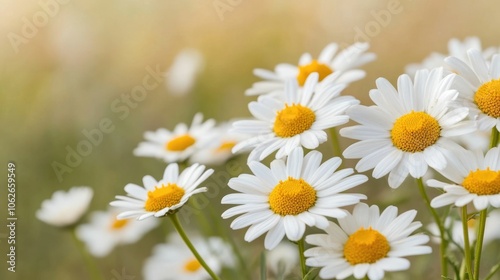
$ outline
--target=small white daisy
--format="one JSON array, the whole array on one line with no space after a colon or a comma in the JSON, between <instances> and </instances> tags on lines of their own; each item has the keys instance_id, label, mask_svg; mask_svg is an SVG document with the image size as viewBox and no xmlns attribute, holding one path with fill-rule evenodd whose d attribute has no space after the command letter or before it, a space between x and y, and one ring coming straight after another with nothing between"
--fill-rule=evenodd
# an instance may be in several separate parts
<instances>
[{"instance_id":1,"label":"small white daisy","mask_svg":"<svg viewBox=\"0 0 500 280\"><path fill-rule=\"evenodd\" d=\"M444 60L448 56L453 56L458 58L462 60L466 60L467 56L467 50L472 49L476 49L481 50L482 56L486 59L490 59L494 53L496 53L499 49L492 47L482 50L481 42L479 38L475 37L468 37L461 41L455 38L449 40L448 45L448 54L445 54L434 52L422 61L422 63L416 63L408 65L405 72L411 76L415 76L417 70L426 69L430 70L434 68L440 67L444 67L446 69L447 66Z\"/></svg>"},{"instance_id":2,"label":"small white daisy","mask_svg":"<svg viewBox=\"0 0 500 280\"><path fill-rule=\"evenodd\" d=\"M194 118L190 128L189 129L185 123L178 123L173 131L169 131L165 129L161 128L154 132L150 131L145 132L144 136L147 141L145 142L141 142L138 147L134 150L134 155L144 157L152 157L161 159L168 163L183 161L187 159L198 149L204 147L209 139L204 138L209 133L215 124L214 120L210 119L203 122L203 115L199 113L194 116Z\"/></svg>"},{"instance_id":3,"label":"small white daisy","mask_svg":"<svg viewBox=\"0 0 500 280\"><path fill-rule=\"evenodd\" d=\"M458 92L449 88L455 75L451 74L443 77L443 68L438 68L431 71L423 70L418 71L414 83L407 74L399 76L397 90L385 79L381 78L376 80L377 88L370 91L370 96L376 106L367 107L363 106L353 106L347 112L350 118L362 125L340 129L340 134L345 137L360 140L347 148L342 154L347 158L361 158L356 167L357 171L362 172L374 168L372 175L376 179L389 173L389 187L398 188L409 174L416 179L424 176L429 166L435 169L443 169L447 162L444 155L453 147L459 146L447 137L466 134L475 130L475 123L466 119L468 115L468 108L462 107L452 109L448 106L457 98Z\"/></svg>"},{"instance_id":4,"label":"small white daisy","mask_svg":"<svg viewBox=\"0 0 500 280\"><path fill-rule=\"evenodd\" d=\"M146 260L143 269L143 275L145 280L162 280L166 279L185 280L201 280L210 279L209 275L193 255L180 238L174 238L170 237L168 243L156 245L153 250L153 255ZM215 237L211 237L206 240L199 238L193 238L193 244L201 256L212 270L218 275L221 271L223 266L231 267L233 264L234 257L230 248L221 238Z\"/></svg>"},{"instance_id":5,"label":"small white daisy","mask_svg":"<svg viewBox=\"0 0 500 280\"><path fill-rule=\"evenodd\" d=\"M297 66L283 63L276 66L274 72L263 69L255 69L253 74L265 80L253 84L252 88L246 91L247 95L275 94L277 92L282 92L286 81L290 79L295 79L300 86L304 86L307 78L311 73L318 73L320 83L324 80L329 83L346 84L362 79L365 75L365 70L354 69L376 59L376 55L372 53L366 52L369 47L369 43L356 43L337 53L339 46L335 43L331 43L324 48L317 59L313 59L309 53L304 53L301 57Z\"/></svg>"},{"instance_id":6,"label":"small white daisy","mask_svg":"<svg viewBox=\"0 0 500 280\"><path fill-rule=\"evenodd\" d=\"M345 113L346 109L360 102L351 96L338 96L346 85L321 86L317 88L318 74L313 72L307 79L303 91L298 90L296 81L289 80L285 89L285 100L280 100L267 96L260 96L257 102L251 102L248 107L250 111L256 120L235 121L234 126L234 132L251 135L250 139L240 142L233 148L233 152L244 150L253 149L249 156L247 161L261 160L277 150L276 158L282 158L286 156L296 147L302 146L308 149L314 149L327 140L327 135L324 130L347 123L349 118Z\"/></svg>"},{"instance_id":7,"label":"small white daisy","mask_svg":"<svg viewBox=\"0 0 500 280\"><path fill-rule=\"evenodd\" d=\"M429 241L429 236L422 234L410 235L423 224L413 221L418 211L412 210L408 211L398 216L398 208L394 206L389 206L380 215L378 206L374 205L370 207L362 202L355 206L352 214L338 220L340 227L332 221L325 230L327 234L313 234L306 237L306 242L312 245L318 246L305 251L306 264L313 267L321 267L319 276L326 279L334 278L343 279L352 275L359 280L367 275L369 279L383 279L386 271L401 271L410 268L410 262L403 257L432 253L431 247L423 245Z\"/></svg>"},{"instance_id":8,"label":"small white daisy","mask_svg":"<svg viewBox=\"0 0 500 280\"><path fill-rule=\"evenodd\" d=\"M212 169L205 170L205 165L194 164L185 169L179 174L179 167L175 162L166 167L162 180L157 181L152 177L148 175L143 177L144 188L135 184L127 184L124 189L129 196L116 196L117 200L110 203L111 206L126 208L131 210L120 213L116 218L123 219L134 217L138 217L138 221L153 216L162 217L178 209L184 205L192 195L207 191L207 187L196 188L213 173Z\"/></svg>"},{"instance_id":9,"label":"small white daisy","mask_svg":"<svg viewBox=\"0 0 500 280\"><path fill-rule=\"evenodd\" d=\"M486 222L485 229L483 240L483 246L484 246L495 240L500 239L500 231L498 230L498 226L500 223L500 209L496 209L488 213ZM453 242L448 245L449 249L458 249L457 245L463 249L464 247L464 243L463 228L461 220L456 219L452 218L448 218L445 222L445 228L449 229ZM476 235L477 229L479 222L474 218L468 219L468 234L470 246L473 246L474 241L476 240ZM430 233L437 237L431 238L432 242L439 244L441 240L438 226L434 223L430 223L427 227Z\"/></svg>"},{"instance_id":10,"label":"small white daisy","mask_svg":"<svg viewBox=\"0 0 500 280\"><path fill-rule=\"evenodd\" d=\"M247 242L251 242L266 232L265 248L270 250L276 247L285 235L290 241L296 241L303 237L306 226L324 228L329 225L326 217L345 217L346 211L340 208L352 205L367 197L362 194L341 193L367 181L367 177L359 174L353 175L353 170L349 168L335 172L342 162L337 156L321 164L322 154L316 151L311 151L304 158L302 148L296 148L291 153L286 161L277 159L272 162L270 169L259 162L253 161L248 164L254 175L244 174L230 180L228 184L230 188L242 193L228 194L222 200L222 204L241 204L225 211L222 215L224 219L243 214L231 223L231 228L235 230L250 226L244 238Z\"/></svg>"},{"instance_id":11,"label":"small white daisy","mask_svg":"<svg viewBox=\"0 0 500 280\"><path fill-rule=\"evenodd\" d=\"M454 183L447 183L432 179L427 181L428 186L443 189L445 193L438 196L431 201L431 206L436 208L452 204L458 207L464 206L472 202L477 210L481 210L485 209L490 205L500 209L500 152L499 148L493 148L488 151L485 156L481 151L474 152L462 149L459 149L454 152L453 157L449 161L447 168L438 172Z\"/></svg>"},{"instance_id":12,"label":"small white daisy","mask_svg":"<svg viewBox=\"0 0 500 280\"><path fill-rule=\"evenodd\" d=\"M204 59L202 54L197 49L183 49L176 56L165 77L165 84L168 91L174 95L186 95L193 87L197 77L204 65Z\"/></svg>"},{"instance_id":13,"label":"small white daisy","mask_svg":"<svg viewBox=\"0 0 500 280\"><path fill-rule=\"evenodd\" d=\"M86 212L89 206L93 196L93 190L89 187L73 187L67 192L60 190L55 192L52 196L52 198L43 201L41 207L36 213L38 219L48 224L59 227L70 226L78 222L78 221Z\"/></svg>"},{"instance_id":14,"label":"small white daisy","mask_svg":"<svg viewBox=\"0 0 500 280\"><path fill-rule=\"evenodd\" d=\"M96 211L91 214L89 223L80 225L76 229L76 233L79 239L85 243L89 252L93 255L99 257L103 257L109 254L115 246L123 244L131 244L136 242L145 234L158 225L158 221L154 219L149 219L145 221L138 221L134 219L128 219L116 220L117 210L110 210L106 211Z\"/></svg>"},{"instance_id":15,"label":"small white daisy","mask_svg":"<svg viewBox=\"0 0 500 280\"><path fill-rule=\"evenodd\" d=\"M241 141L248 139L248 136L241 134L231 132L230 130L234 121L221 124L214 128L210 134L205 136L210 139L209 143L205 147L198 150L190 157L189 161L207 165L222 165L236 154L232 154L232 148Z\"/></svg>"},{"instance_id":16,"label":"small white daisy","mask_svg":"<svg viewBox=\"0 0 500 280\"><path fill-rule=\"evenodd\" d=\"M281 280L286 278L282 277L289 274L296 268L299 263L299 257L297 253L297 246L288 241L279 243L276 247L267 254L266 258L266 262L267 266L276 277L282 276Z\"/></svg>"},{"instance_id":17,"label":"small white daisy","mask_svg":"<svg viewBox=\"0 0 500 280\"><path fill-rule=\"evenodd\" d=\"M472 116L477 118L479 130L489 130L495 127L500 131L500 55L496 54L492 58L491 63L484 58L479 50L475 49L471 49L467 51L467 57L464 61L456 57L449 57L445 59L450 68L459 75L454 83L454 85L460 93L460 97L461 105L469 107Z\"/></svg>"}]
</instances>

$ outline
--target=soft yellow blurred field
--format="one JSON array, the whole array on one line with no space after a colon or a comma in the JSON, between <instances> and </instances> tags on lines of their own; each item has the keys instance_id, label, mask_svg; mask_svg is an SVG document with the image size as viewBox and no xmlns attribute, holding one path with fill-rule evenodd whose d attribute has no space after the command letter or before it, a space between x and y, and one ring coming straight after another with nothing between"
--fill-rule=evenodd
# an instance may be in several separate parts
<instances>
[{"instance_id":1,"label":"soft yellow blurred field","mask_svg":"<svg viewBox=\"0 0 500 280\"><path fill-rule=\"evenodd\" d=\"M17 273L7 272L6 259L6 187L6 171L1 172L0 235L1 256L0 279L88 279L81 257L68 234L45 224L35 218L35 213L44 199L49 198L54 191L77 185L89 185L96 191L90 210L103 210L116 194L124 194L123 186L131 182L138 183L145 174L161 177L165 164L153 159L133 157L132 151L142 139L143 132L161 127L172 128L179 122L189 122L197 111L218 121L250 116L246 106L253 99L242 94L256 80L251 69L258 67L271 69L279 62L296 63L300 55L307 50L316 56L327 43L337 42L345 46L355 42L357 31L379 26L368 33L372 51L378 55L377 60L362 68L368 72L366 78L351 85L344 93L356 96L364 104L371 104L367 95L377 77L385 77L394 82L406 64L420 61L433 51L447 53L446 44L451 37L480 36L484 46L500 46L500 1L425 1L395 0L401 12L393 15L383 26L376 21L376 12L387 9L388 1L250 1L246 0L192 1L153 0L89 1L66 0L53 15L49 15L47 23L17 45L11 43L12 32L22 36L25 20L33 22L33 16L42 11L41 3L51 2L3 0L0 4L0 84L0 153L5 171L8 160L17 164ZM162 84L147 93L147 97L123 119L111 107L112 103L141 83L149 67L167 70L177 53L187 47L198 49L205 58L205 66L191 92L186 96L172 96ZM148 234L136 244L117 248L110 256L98 261L106 279L114 279L113 271L125 271L140 280L143 260L150 255L153 245L163 241L165 232L173 229L165 220L163 226ZM421 209L416 219L427 223L431 219L412 182L394 191L389 190L385 178L364 184L357 190L368 194L370 204L377 203L383 207L396 202L401 211L414 208ZM81 131L96 129L104 118L109 118L115 127L82 161L59 181L51 165L55 161L64 163L68 147L75 148L85 137ZM412 257L411 279L439 279L438 251L436 247L432 256ZM243 241L244 230L233 232L236 242L251 249L249 264L257 263L261 239L250 246ZM485 249L484 266L497 261L500 247L498 243ZM230 9L219 14L213 4L226 3ZM219 206L220 198L212 200L217 214L228 208ZM331 156L331 146L326 142L320 149ZM410 279L400 274L392 274L391 279ZM195 230L198 221L194 221L185 227ZM222 183L220 196L228 190ZM244 171L245 158L238 159ZM220 221L229 232L228 221ZM348 141L342 139L342 147L347 147Z\"/></svg>"}]
</instances>

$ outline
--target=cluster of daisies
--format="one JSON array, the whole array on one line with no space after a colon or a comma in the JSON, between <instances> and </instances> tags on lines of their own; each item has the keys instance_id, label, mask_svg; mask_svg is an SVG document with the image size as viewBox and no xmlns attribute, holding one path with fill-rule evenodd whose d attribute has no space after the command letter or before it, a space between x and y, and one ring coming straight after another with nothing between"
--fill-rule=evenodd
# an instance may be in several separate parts
<instances>
[{"instance_id":1,"label":"cluster of daisies","mask_svg":"<svg viewBox=\"0 0 500 280\"><path fill-rule=\"evenodd\" d=\"M179 234L168 238L168 242L155 247L152 256L144 264L144 279L219 279L222 269L245 270L239 277L255 277L245 260L246 251L219 237L202 238L198 235L191 241L181 224L177 214L193 195L201 195L208 190L203 184L215 171L204 166L224 165L235 153L249 152L246 162L251 172L230 179L227 185L235 192L224 195L220 203L233 205L222 213L222 219L234 218L229 226L235 230L248 228L243 240L251 242L265 235L262 241L269 257L263 264L278 280L297 273L303 280L318 277L325 279L383 279L386 272L407 270L410 266L409 256L431 254L430 239L440 244L441 276L447 278L479 280L482 245L500 239L500 152L498 148L500 124L500 52L494 48L483 49L478 38L468 38L462 42L453 38L449 44L449 54L432 53L422 64L410 64L394 85L385 78L376 79L376 88L368 92L373 105L361 105L359 100L343 93L350 84L364 78L367 73L358 68L376 59L366 43L356 43L340 51L336 43L327 45L316 58L307 53L302 55L297 64L278 64L274 70L256 69L253 73L260 78L245 94L258 97L247 105L253 119L232 121L217 125L215 121L196 114L190 126L180 123L172 130L162 128L144 134L145 140L134 151L134 155L160 159L168 164L160 181L148 175L143 178L142 185L128 184L124 188L127 196L118 195L108 211L92 213L90 223L76 225L88 207L93 191L85 187L73 188L68 193L56 192L51 201L45 201L37 214L42 221L58 226L74 228L77 237L86 244L89 252L98 257L106 256L116 244L134 243L159 223L157 218L168 217ZM370 171L375 180L386 176L389 188L398 189L408 177L413 178L435 222L425 227L415 219L417 210L401 213L392 205L384 209L362 202L370 198L352 189L368 182L369 178L359 172ZM328 158L316 149L329 139L335 154ZM358 141L344 149L339 146L338 135ZM343 159L359 159L354 168L343 168ZM429 197L432 188L439 189L440 195ZM356 125L339 128L352 120Z\"/></svg>"}]
</instances>

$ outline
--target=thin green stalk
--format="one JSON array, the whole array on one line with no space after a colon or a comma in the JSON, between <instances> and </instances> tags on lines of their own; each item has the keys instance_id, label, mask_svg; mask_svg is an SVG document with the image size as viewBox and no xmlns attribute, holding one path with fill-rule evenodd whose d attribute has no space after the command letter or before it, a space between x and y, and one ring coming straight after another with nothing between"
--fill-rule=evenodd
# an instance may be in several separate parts
<instances>
[{"instance_id":1,"label":"thin green stalk","mask_svg":"<svg viewBox=\"0 0 500 280\"><path fill-rule=\"evenodd\" d=\"M475 279L474 275L472 272L472 259L469 240L468 227L468 221L467 206L463 206L462 209L462 222L464 241L464 248L465 264L467 272L469 276L468 278L472 280Z\"/></svg>"},{"instance_id":2,"label":"thin green stalk","mask_svg":"<svg viewBox=\"0 0 500 280\"><path fill-rule=\"evenodd\" d=\"M334 156L341 157L342 159L342 150L340 146L338 134L335 128L333 127L334 128L330 128L329 131L331 136L333 148L334 154Z\"/></svg>"},{"instance_id":3,"label":"thin green stalk","mask_svg":"<svg viewBox=\"0 0 500 280\"><path fill-rule=\"evenodd\" d=\"M499 142L500 139L499 134L500 134L496 127L493 127L492 130L490 145L490 149L497 146Z\"/></svg>"},{"instance_id":4,"label":"thin green stalk","mask_svg":"<svg viewBox=\"0 0 500 280\"><path fill-rule=\"evenodd\" d=\"M220 279L211 269L200 255L191 242L185 232L181 224L180 223L176 213L175 213L168 216L171 220L174 226L181 237L190 250L201 265L214 280L220 280Z\"/></svg>"},{"instance_id":5,"label":"thin green stalk","mask_svg":"<svg viewBox=\"0 0 500 280\"><path fill-rule=\"evenodd\" d=\"M261 280L265 280L267 279L267 275L266 258L265 252L264 250L261 254L260 263L260 268Z\"/></svg>"},{"instance_id":6,"label":"thin green stalk","mask_svg":"<svg viewBox=\"0 0 500 280\"><path fill-rule=\"evenodd\" d=\"M301 266L302 275L302 279L308 279L307 272L307 268L306 266L304 253L305 249L304 241L304 237L301 238L301 239L297 241L298 248Z\"/></svg>"},{"instance_id":7,"label":"thin green stalk","mask_svg":"<svg viewBox=\"0 0 500 280\"><path fill-rule=\"evenodd\" d=\"M481 256L482 247L483 243L485 227L487 215L487 209L483 209L485 210L480 211L480 222L478 230L477 238L476 243L475 253L474 274L474 279L479 279L480 266Z\"/></svg>"},{"instance_id":8,"label":"thin green stalk","mask_svg":"<svg viewBox=\"0 0 500 280\"><path fill-rule=\"evenodd\" d=\"M86 265L88 270L91 277L91 279L98 280L104 280L104 278L98 268L93 258L84 247L83 243L79 240L76 234L76 228L72 228L70 229L72 238L81 254L84 259Z\"/></svg>"},{"instance_id":9,"label":"thin green stalk","mask_svg":"<svg viewBox=\"0 0 500 280\"><path fill-rule=\"evenodd\" d=\"M417 178L416 180L421 194L425 201L427 207L430 211L438 227L440 234L441 240L440 245L440 249L441 267L442 277L447 278L448 276L448 270L446 258L446 254L447 242L445 229L443 224L439 216L435 210L430 204L430 200L425 190L422 178Z\"/></svg>"}]
</instances>

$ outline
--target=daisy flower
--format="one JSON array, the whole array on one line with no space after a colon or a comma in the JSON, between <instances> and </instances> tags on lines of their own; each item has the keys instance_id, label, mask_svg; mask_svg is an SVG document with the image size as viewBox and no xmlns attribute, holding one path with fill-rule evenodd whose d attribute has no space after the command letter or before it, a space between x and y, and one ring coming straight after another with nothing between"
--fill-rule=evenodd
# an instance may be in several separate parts
<instances>
[{"instance_id":1,"label":"daisy flower","mask_svg":"<svg viewBox=\"0 0 500 280\"><path fill-rule=\"evenodd\" d=\"M369 47L369 43L356 43L337 53L339 46L335 43L331 43L324 48L317 59L313 59L309 53L304 53L300 58L297 66L283 63L276 66L274 72L263 69L254 69L254 75L265 80L254 83L252 87L245 92L246 95L258 95L270 93L274 94L278 92L282 92L286 81L290 79L295 79L300 86L305 86L307 77L312 73L318 73L320 82L324 80L329 83L346 84L362 79L365 75L365 70L354 69L376 59L376 54L366 52Z\"/></svg>"},{"instance_id":2,"label":"daisy flower","mask_svg":"<svg viewBox=\"0 0 500 280\"><path fill-rule=\"evenodd\" d=\"M122 244L131 244L136 242L145 234L158 225L158 221L154 219L149 219L145 221L139 221L132 219L127 219L117 220L116 215L118 214L116 210L109 210L107 211L96 211L91 214L89 223L80 225L76 229L76 233L79 239L85 243L88 250L91 254L97 257L103 257L109 254L115 246Z\"/></svg>"},{"instance_id":3,"label":"daisy flower","mask_svg":"<svg viewBox=\"0 0 500 280\"><path fill-rule=\"evenodd\" d=\"M38 219L46 223L54 226L63 227L72 225L78 222L78 221L84 214L87 210L93 197L93 190L89 187L82 186L84 187L73 187L67 192L60 190L55 192L52 196L52 198L43 201L41 207L36 213Z\"/></svg>"},{"instance_id":4,"label":"daisy flower","mask_svg":"<svg viewBox=\"0 0 500 280\"><path fill-rule=\"evenodd\" d=\"M190 157L196 150L202 148L206 144L208 139L204 138L205 135L210 132L216 122L212 119L203 122L203 115L199 113L194 116L194 118L190 128L188 128L186 124L182 123L178 124L172 132L165 129L161 128L154 132L151 131L145 132L144 136L147 141L145 142L141 142L137 148L133 152L135 156L146 157L152 157L164 160L167 163L183 161Z\"/></svg>"},{"instance_id":5,"label":"daisy flower","mask_svg":"<svg viewBox=\"0 0 500 280\"><path fill-rule=\"evenodd\" d=\"M232 157L236 154L232 154L232 148L238 143L248 138L248 136L241 134L236 133L232 133L230 130L232 127L233 122L228 122L220 125L214 128L210 134L205 137L210 139L209 143L205 147L200 149L193 154L190 158L190 162L196 162L201 164L210 165L222 165Z\"/></svg>"},{"instance_id":6,"label":"daisy flower","mask_svg":"<svg viewBox=\"0 0 500 280\"><path fill-rule=\"evenodd\" d=\"M204 64L204 57L198 50L186 48L180 51L174 59L172 64L165 75L165 84L168 91L175 95L186 95L193 87L199 74L203 68Z\"/></svg>"},{"instance_id":7,"label":"daisy flower","mask_svg":"<svg viewBox=\"0 0 500 280\"><path fill-rule=\"evenodd\" d=\"M447 183L432 179L427 181L428 186L443 189L445 193L438 196L431 201L431 206L436 208L452 204L458 207L462 207L472 202L474 206L477 210L484 210L490 205L496 208L500 208L500 153L499 148L493 148L488 151L485 156L481 151L474 152L462 149L454 151L454 157L449 160L448 167L439 172L453 183Z\"/></svg>"},{"instance_id":8,"label":"daisy flower","mask_svg":"<svg viewBox=\"0 0 500 280\"><path fill-rule=\"evenodd\" d=\"M370 97L376 105L371 107L359 106L354 106L347 111L348 116L361 125L341 129L340 134L345 137L360 140L347 148L342 154L347 158L362 158L356 165L357 172L363 172L373 168L372 176L377 179L389 173L388 179L390 187L395 188L399 187L409 173L413 178L421 178L426 172L429 166L435 169L443 169L446 165L445 154L452 148L459 145L447 138L469 133L475 130L475 123L465 119L468 115L468 109L464 107L450 109L449 104L457 98L458 92L449 88L455 75L451 74L443 77L443 68L438 68L431 71L425 70L418 71L413 83L408 74L401 75L398 79L397 91L386 79L380 78L376 80L377 88L370 91Z\"/></svg>"},{"instance_id":9,"label":"daisy flower","mask_svg":"<svg viewBox=\"0 0 500 280\"><path fill-rule=\"evenodd\" d=\"M417 70L426 69L430 70L434 68L441 67L448 67L444 61L447 56L453 56L459 58L457 59L466 60L467 56L467 50L472 49L476 49L481 50L482 56L486 59L490 59L493 54L497 52L497 49L493 47L488 48L482 51L482 48L480 39L476 37L466 37L463 41L453 38L448 42L448 54L445 54L434 52L422 61L422 63L417 63L411 64L406 67L406 73L411 76L415 76Z\"/></svg>"},{"instance_id":10,"label":"daisy flower","mask_svg":"<svg viewBox=\"0 0 500 280\"><path fill-rule=\"evenodd\" d=\"M418 211L410 210L398 216L398 208L394 206L389 206L380 215L378 206L374 205L370 207L362 202L355 206L353 213L337 220L340 226L331 221L325 230L327 234L313 234L306 237L306 242L317 247L306 250L304 254L307 258L306 264L313 267L321 267L319 276L326 279L332 278L343 279L352 275L359 280L367 275L369 279L383 279L386 271L401 271L410 268L410 262L403 257L432 253L431 247L423 245L429 241L429 236L422 234L410 235L423 224L413 221Z\"/></svg>"},{"instance_id":11,"label":"daisy flower","mask_svg":"<svg viewBox=\"0 0 500 280\"><path fill-rule=\"evenodd\" d=\"M362 199L366 199L366 195L340 193L368 181L365 175L353 175L353 170L349 168L335 172L342 162L337 156L321 164L322 154L316 151L311 151L304 157L302 148L295 148L286 161L278 159L273 161L270 169L259 162L254 161L249 163L249 167L255 175L243 174L236 178L232 178L227 185L232 189L242 193L227 194L222 200L222 204L241 204L225 211L222 215L224 219L243 214L231 223L231 228L235 230L250 226L244 238L247 242L251 242L266 232L265 248L270 250L276 247L285 235L290 241L296 241L302 238L306 225L324 228L328 226L328 221L325 217L342 217L346 216L346 211L340 208L358 203Z\"/></svg>"},{"instance_id":12,"label":"daisy flower","mask_svg":"<svg viewBox=\"0 0 500 280\"><path fill-rule=\"evenodd\" d=\"M282 242L267 254L266 259L267 266L277 278L281 276L283 280L284 278L283 276L289 275L298 264L299 266L299 257L297 253L297 246L289 242Z\"/></svg>"},{"instance_id":13,"label":"daisy flower","mask_svg":"<svg viewBox=\"0 0 500 280\"><path fill-rule=\"evenodd\" d=\"M277 150L276 158L282 158L286 156L296 147L302 146L308 149L314 149L327 140L327 133L323 130L347 123L349 118L344 112L348 108L360 102L351 96L338 96L346 85L335 85L316 87L319 75L313 72L307 79L302 92L298 90L296 81L289 80L286 86L284 100L280 100L267 96L260 97L257 102L251 102L248 107L250 111L256 120L235 121L234 126L234 132L251 135L250 139L240 142L233 148L233 152L244 150L253 149L249 156L247 161L261 160Z\"/></svg>"},{"instance_id":14,"label":"daisy flower","mask_svg":"<svg viewBox=\"0 0 500 280\"><path fill-rule=\"evenodd\" d=\"M192 195L207 191L207 187L196 188L213 173L212 169L205 170L205 165L194 164L185 169L179 174L179 167L175 162L166 167L162 180L157 181L151 176L147 175L143 177L143 187L133 184L127 184L124 189L129 196L116 196L116 200L110 203L111 206L120 207L130 210L121 213L116 217L119 219L125 219L137 216L139 221L152 216L157 217L162 217L174 212L185 204Z\"/></svg>"},{"instance_id":15,"label":"daisy flower","mask_svg":"<svg viewBox=\"0 0 500 280\"><path fill-rule=\"evenodd\" d=\"M477 118L479 130L489 130L495 127L500 131L500 57L497 53L492 58L491 63L484 58L479 50L475 49L471 49L467 51L467 58L463 60L457 57L449 57L444 60L453 71L459 74L454 85L460 93L460 98L461 104L470 108L471 115Z\"/></svg>"},{"instance_id":16,"label":"daisy flower","mask_svg":"<svg viewBox=\"0 0 500 280\"><path fill-rule=\"evenodd\" d=\"M162 280L166 279L187 280L198 280L211 279L209 275L200 264L180 238L170 237L168 243L156 245L153 250L153 255L146 260L143 269L143 276L145 280ZM220 237L211 237L206 240L199 238L193 239L193 244L197 249L210 268L218 275L221 271L223 266L230 266L234 265L233 261L234 257L230 248Z\"/></svg>"}]
</instances>

